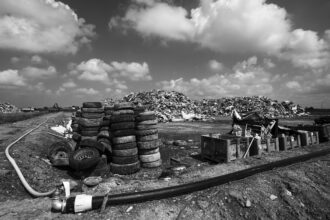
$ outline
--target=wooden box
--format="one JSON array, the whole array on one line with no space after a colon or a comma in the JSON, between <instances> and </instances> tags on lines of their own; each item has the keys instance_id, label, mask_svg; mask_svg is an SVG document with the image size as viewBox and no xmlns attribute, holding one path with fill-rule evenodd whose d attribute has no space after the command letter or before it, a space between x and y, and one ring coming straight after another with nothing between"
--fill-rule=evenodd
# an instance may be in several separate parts
<instances>
[{"instance_id":1,"label":"wooden box","mask_svg":"<svg viewBox=\"0 0 330 220\"><path fill-rule=\"evenodd\" d=\"M252 144L250 148L250 156L255 155L260 155L264 152L268 152L279 151L279 142L278 138L269 138L265 139L254 139Z\"/></svg>"},{"instance_id":2,"label":"wooden box","mask_svg":"<svg viewBox=\"0 0 330 220\"><path fill-rule=\"evenodd\" d=\"M251 138L238 137L230 135L208 134L210 135L201 135L201 157L218 163L221 162L229 162L243 157L243 156L247 150L251 140ZM249 153L246 154L249 156Z\"/></svg>"},{"instance_id":3,"label":"wooden box","mask_svg":"<svg viewBox=\"0 0 330 220\"><path fill-rule=\"evenodd\" d=\"M317 131L305 131L300 130L296 131L300 134L301 142L301 146L306 146L315 144L319 144L319 136Z\"/></svg>"}]
</instances>

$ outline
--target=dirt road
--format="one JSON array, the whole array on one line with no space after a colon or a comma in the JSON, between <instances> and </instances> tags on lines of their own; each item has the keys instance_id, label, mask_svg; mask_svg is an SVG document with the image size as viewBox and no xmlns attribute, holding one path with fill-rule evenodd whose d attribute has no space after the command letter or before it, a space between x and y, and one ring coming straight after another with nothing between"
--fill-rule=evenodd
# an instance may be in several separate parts
<instances>
[{"instance_id":1,"label":"dirt road","mask_svg":"<svg viewBox=\"0 0 330 220\"><path fill-rule=\"evenodd\" d=\"M80 214L71 214L51 213L50 208L51 203L49 198L42 198L32 199L24 190L9 163L4 160L4 152L0 153L0 170L7 170L0 175L0 219L7 219L330 219L330 156L325 156L305 162L259 174L245 179L220 186L178 197L136 204L131 204L109 207L101 215L98 210ZM330 143L296 149L285 152L276 152L258 157L252 157L242 160L225 164L212 164L198 160L193 163L193 159L189 156L192 151L199 152L194 148L190 149L169 145L163 145L161 151L166 151L170 148L170 157L180 151L180 158L193 165L186 172L172 177L171 181L158 180L156 173L161 171L154 171L153 175L149 175L148 171L144 170L135 175L126 177L110 176L102 184L95 188L83 188L85 193L100 193L109 182L115 179L121 183L111 192L115 193L123 191L136 191L157 188L199 180L220 175L273 161L295 156L330 147ZM66 171L53 168L42 160L46 158L46 151L48 146L57 139L39 132L35 132L13 148L12 153L33 187L38 190L45 191L53 187L60 178L71 178ZM44 120L46 116L12 124L0 126L0 147L3 152L6 145L27 130ZM49 124L41 128L41 131L51 125L59 123L66 117L60 114L54 114L50 116ZM170 124L163 124L159 131L166 133L166 129L173 130ZM183 124L182 126L193 127L193 124ZM171 137L163 137L164 141ZM207 127L212 125L203 124ZM202 125L198 125L194 130Z\"/></svg>"}]
</instances>

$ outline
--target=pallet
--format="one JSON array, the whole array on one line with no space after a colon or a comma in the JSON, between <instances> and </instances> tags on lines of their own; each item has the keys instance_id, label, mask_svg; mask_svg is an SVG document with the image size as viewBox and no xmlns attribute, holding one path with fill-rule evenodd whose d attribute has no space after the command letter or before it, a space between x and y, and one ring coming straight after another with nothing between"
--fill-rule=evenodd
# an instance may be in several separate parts
<instances>
[{"instance_id":1,"label":"pallet","mask_svg":"<svg viewBox=\"0 0 330 220\"><path fill-rule=\"evenodd\" d=\"M223 162L228 162L236 160L243 157L243 156L247 150L249 145L251 141L251 138L238 137L230 135L211 134L207 135L201 135L201 157L218 163ZM249 156L249 153L246 154Z\"/></svg>"}]
</instances>

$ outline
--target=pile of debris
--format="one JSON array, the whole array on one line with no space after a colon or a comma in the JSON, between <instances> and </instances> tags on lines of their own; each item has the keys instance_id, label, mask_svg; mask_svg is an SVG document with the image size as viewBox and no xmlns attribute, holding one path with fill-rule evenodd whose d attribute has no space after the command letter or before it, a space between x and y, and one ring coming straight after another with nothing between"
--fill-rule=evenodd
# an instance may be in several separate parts
<instances>
[{"instance_id":1,"label":"pile of debris","mask_svg":"<svg viewBox=\"0 0 330 220\"><path fill-rule=\"evenodd\" d=\"M14 113L19 111L19 109L15 106L7 102L3 103L0 102L0 113Z\"/></svg>"},{"instance_id":2,"label":"pile of debris","mask_svg":"<svg viewBox=\"0 0 330 220\"><path fill-rule=\"evenodd\" d=\"M272 118L281 117L288 117L304 115L304 108L289 101L279 102L263 96L241 97L227 97L215 99L192 100L183 94L175 91L155 90L142 92L130 93L119 100L109 99L104 100L105 105L112 105L117 102L131 102L136 106L144 106L149 110L156 112L159 122L191 120L204 120L209 119L215 116L229 116L234 108L239 112L246 112L257 111L262 113L266 117Z\"/></svg>"}]
</instances>

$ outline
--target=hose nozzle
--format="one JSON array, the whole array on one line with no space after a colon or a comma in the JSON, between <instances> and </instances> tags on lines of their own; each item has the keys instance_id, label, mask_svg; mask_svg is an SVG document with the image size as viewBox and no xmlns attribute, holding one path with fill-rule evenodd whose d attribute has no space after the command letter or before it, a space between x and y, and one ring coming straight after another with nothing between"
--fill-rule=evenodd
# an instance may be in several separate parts
<instances>
[{"instance_id":1,"label":"hose nozzle","mask_svg":"<svg viewBox=\"0 0 330 220\"><path fill-rule=\"evenodd\" d=\"M64 212L66 206L66 202L65 200L61 200L60 197L60 193L59 189L56 189L54 193L53 194L51 207L53 211L58 212Z\"/></svg>"}]
</instances>

